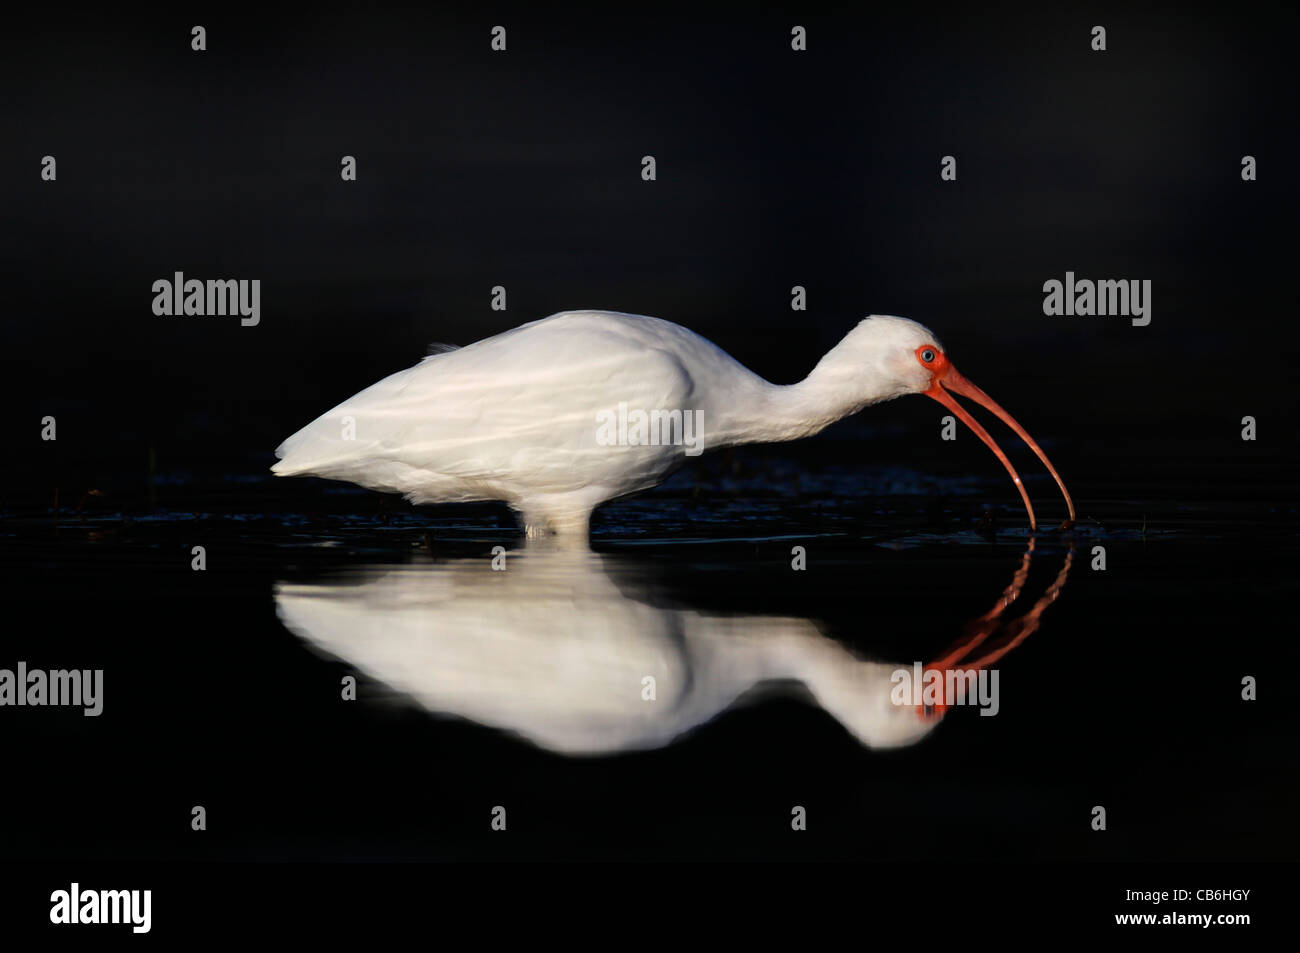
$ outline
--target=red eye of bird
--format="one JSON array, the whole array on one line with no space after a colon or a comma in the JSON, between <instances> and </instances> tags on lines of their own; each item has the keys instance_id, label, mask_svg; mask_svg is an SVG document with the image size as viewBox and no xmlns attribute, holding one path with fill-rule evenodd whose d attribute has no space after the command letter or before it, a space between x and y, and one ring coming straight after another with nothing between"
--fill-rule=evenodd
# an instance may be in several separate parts
<instances>
[{"instance_id":1,"label":"red eye of bird","mask_svg":"<svg viewBox=\"0 0 1300 953\"><path fill-rule=\"evenodd\" d=\"M918 357L923 364L930 365L936 360L938 353L933 347L923 346L917 350Z\"/></svg>"}]
</instances>

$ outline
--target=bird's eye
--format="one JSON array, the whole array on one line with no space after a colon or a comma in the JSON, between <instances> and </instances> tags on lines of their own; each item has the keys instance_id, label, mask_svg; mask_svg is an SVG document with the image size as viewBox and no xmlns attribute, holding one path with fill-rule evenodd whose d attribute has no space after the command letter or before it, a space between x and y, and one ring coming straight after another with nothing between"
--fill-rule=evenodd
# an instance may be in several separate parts
<instances>
[{"instance_id":1,"label":"bird's eye","mask_svg":"<svg viewBox=\"0 0 1300 953\"><path fill-rule=\"evenodd\" d=\"M921 351L921 360L926 363L932 362L935 358L935 353L932 349L926 348Z\"/></svg>"}]
</instances>

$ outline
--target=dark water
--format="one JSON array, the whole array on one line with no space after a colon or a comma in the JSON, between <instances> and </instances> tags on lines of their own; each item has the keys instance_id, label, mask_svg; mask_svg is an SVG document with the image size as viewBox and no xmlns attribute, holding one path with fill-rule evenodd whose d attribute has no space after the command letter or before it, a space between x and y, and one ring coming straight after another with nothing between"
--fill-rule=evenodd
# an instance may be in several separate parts
<instances>
[{"instance_id":1,"label":"dark water","mask_svg":"<svg viewBox=\"0 0 1300 953\"><path fill-rule=\"evenodd\" d=\"M504 506L421 508L327 482L157 471L150 487L91 495L61 487L59 514L35 492L11 494L0 528L7 634L1 667L104 669L104 714L27 707L6 710L6 760L25 780L7 789L15 824L0 829L0 859L858 858L1271 859L1296 857L1293 686L1296 535L1293 504L1279 502L1296 471L1285 459L1255 464L1247 484L1232 483L1233 462L1202 463L1158 498L1137 471L1121 496L1103 472L1074 486L1081 520L1072 532L1054 528L1064 512L1046 479L1026 478L1044 526L1033 542L1006 478L937 461L922 468L867 466L761 448L703 459L654 493L603 507L594 523L592 556L526 551ZM999 714L954 707L940 718L870 708L881 669L936 659L1011 588L1016 588L985 648L1026 636L999 661ZM640 700L642 671L658 673L659 698ZM507 808L509 838L490 832L491 809ZM791 836L791 809L805 807L808 831ZM207 808L208 831L190 831L192 806ZM357 701L340 699L341 679L358 675ZM1089 829L1095 805L1107 808L1107 831ZM1258 679L1258 701L1242 701L1241 680ZM190 569L194 545L206 547L207 570ZM491 570L493 546L507 550L505 573ZM805 547L807 570L791 569L793 546ZM1095 546L1105 547L1106 570L1093 569Z\"/></svg>"},{"instance_id":2,"label":"dark water","mask_svg":"<svg viewBox=\"0 0 1300 953\"><path fill-rule=\"evenodd\" d=\"M403 911L436 944L471 894L491 908L466 934L520 924L535 942L581 931L606 905L537 865L262 864L263 860L842 859L868 863L819 868L815 902L794 896L809 867L750 876L787 894L765 905L736 864L586 870L627 909L616 930L674 941L750 923L874 938L891 918L926 944L1043 920L1059 935L1120 913L1125 889L1242 888L1259 925L1293 923L1294 891L1268 861L1300 858L1295 741L1297 493L1295 270L1296 5L1138 10L891 6L670 11L657 5L590 10L496 3L489 21L445 6L201 12L210 48L191 50L188 19L45 7L9 12L1 176L5 456L0 471L0 667L103 669L104 712L0 706L0 939L49 926L50 892L72 884L154 889L157 934L330 931L349 919L384 934ZM951 359L1038 438L1072 489L1081 519L1065 533L1056 489L1024 446L1008 446L1042 520L1033 545L1010 480L970 434L942 441L938 406L916 398L873 407L805 442L701 457L656 492L603 507L593 520L593 554L526 552L504 506L421 508L322 481L268 479L272 448L334 403L419 359L431 341L469 344L558 311L590 306L659 316L699 332L769 381L798 382L866 314L899 313L931 327ZM882 705L882 676L947 654L955 642L997 659L999 714ZM154 282L175 275L262 282L260 323L153 313ZM1044 313L1045 280L1149 281L1148 323ZM509 25L509 54L488 50L488 23ZM793 19L809 29L808 51L788 48ZM1088 43L1094 23L1109 30L1104 54ZM341 156L358 158L358 179L340 179ZM958 158L958 180L938 177L944 156ZM507 833L490 830L493 807L507 809ZM658 157L657 180L640 178L644 155Z\"/></svg>"}]
</instances>

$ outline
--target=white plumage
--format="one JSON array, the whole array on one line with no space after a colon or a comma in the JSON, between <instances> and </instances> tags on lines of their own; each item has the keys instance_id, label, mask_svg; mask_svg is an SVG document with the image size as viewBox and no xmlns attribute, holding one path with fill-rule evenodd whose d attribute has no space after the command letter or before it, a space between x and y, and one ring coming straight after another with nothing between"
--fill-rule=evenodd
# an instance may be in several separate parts
<instances>
[{"instance_id":1,"label":"white plumage","mask_svg":"<svg viewBox=\"0 0 1300 953\"><path fill-rule=\"evenodd\" d=\"M643 595L643 566L621 566L589 552L534 552L511 554L509 572L487 572L481 559L400 566L354 567L342 580L277 585L274 601L281 621L300 638L433 711L513 732L544 748L571 755L594 755L662 747L703 725L757 691L788 692L797 683L866 746L889 748L912 744L930 732L936 723L912 706L892 703L893 674L909 664L859 659L805 618L715 615L665 604L663 594L652 589ZM647 698L647 676L654 680L653 702Z\"/></svg>"},{"instance_id":2,"label":"white plumage","mask_svg":"<svg viewBox=\"0 0 1300 953\"><path fill-rule=\"evenodd\" d=\"M518 512L529 536L554 533L585 540L591 511L602 502L654 487L684 463L691 448L683 440L638 445L635 427L624 442L609 443L610 414L690 412L699 427L700 445L707 450L744 443L782 441L807 436L868 405L908 393L935 394L955 378L932 332L911 320L875 315L860 322L799 384L773 385L744 367L712 342L674 323L650 317L603 311L563 312L461 348L436 353L354 395L291 436L277 450L276 475L315 475L403 495L414 504L500 499Z\"/></svg>"}]
</instances>

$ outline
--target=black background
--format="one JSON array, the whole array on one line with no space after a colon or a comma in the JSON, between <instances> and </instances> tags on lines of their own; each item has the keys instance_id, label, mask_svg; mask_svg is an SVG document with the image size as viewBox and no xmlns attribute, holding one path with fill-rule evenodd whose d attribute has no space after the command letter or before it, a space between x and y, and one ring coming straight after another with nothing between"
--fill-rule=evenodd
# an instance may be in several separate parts
<instances>
[{"instance_id":1,"label":"black background","mask_svg":"<svg viewBox=\"0 0 1300 953\"><path fill-rule=\"evenodd\" d=\"M15 713L15 759L43 781L18 798L0 853L12 859L680 857L936 859L969 835L995 858L1244 859L1296 857L1289 688L1276 681L1254 710L1236 700L1241 672L1287 671L1294 589L1296 90L1296 12L1267 7L1169 13L1090 5L1049 10L870 10L823 15L741 8L719 12L318 8L298 16L177 11L157 16L26 14L5 39L0 261L7 300L0 340L8 409L3 480L9 656L116 666L109 741L73 713ZM410 710L328 708L341 669L306 679L301 647L274 622L268 592L290 559L275 514L331 504L311 482L261 480L281 439L360 387L416 361L432 340L464 344L556 311L579 307L649 313L697 329L771 381L793 382L866 313L900 313L933 327L959 368L1015 414L1049 451L1119 571L1075 571L1038 670L1059 681L1061 703L997 719L994 740L971 745L978 718L903 753L868 754L815 709L789 700L726 716L718 727L664 753L575 763ZM978 566L940 550L841 552L830 570L789 593L783 546L722 547L709 603L723 611L817 612L848 640L863 603L890 593L872 623L902 640L924 607L931 639L987 607L1020 557L1015 541ZM935 405L903 399L778 453L801 464L886 462L989 477L983 494L1018 518L1010 485L981 445L940 443ZM262 321L153 316L151 283L178 270L197 278L261 278ZM1042 283L1065 275L1152 280L1153 319L1044 316ZM824 805L809 843L753 832L811 789ZM520 803L518 836L503 846L478 822L484 802L505 797ZM650 548L651 575L700 601L690 559ZM625 534L671 494L597 517L595 543ZM189 544L227 545L220 584L188 571ZM1101 842L1075 820L1099 801L1122 806L1114 837ZM471 510L486 529L464 554L513 538L504 507ZM47 533L55 487L66 509L82 501L99 524ZM175 527L170 517L226 508L264 525ZM189 803L221 804L213 835L197 845L188 830ZM371 554L393 548L372 527L330 528ZM1038 474L1027 480L1046 523L1063 514ZM1068 542L1052 538L1035 571L1050 581ZM790 532L816 530L820 516L793 509ZM808 26L809 52L789 50L791 24ZM508 26L508 53L488 49L493 24ZM793 284L808 288L809 311L790 312ZM340 181L341 156L357 156L359 180ZM41 156L58 158L58 181L40 181ZM957 157L958 181L940 181L941 156ZM58 418L58 442L38 439L45 414ZM193 23L207 27L207 52L189 49ZM1108 28L1107 52L1089 49L1094 23ZM506 313L488 307L496 284L509 289ZM658 181L640 180L644 154L658 159ZM1239 177L1245 154L1258 158L1258 182ZM1246 414L1258 418L1258 441L1239 439ZM330 567L295 551L294 572ZM922 504L900 520L935 525Z\"/></svg>"},{"instance_id":2,"label":"black background","mask_svg":"<svg viewBox=\"0 0 1300 953\"><path fill-rule=\"evenodd\" d=\"M1297 16L1262 6L1245 15L1121 11L1092 6L1058 11L883 11L808 17L809 51L789 50L791 14L764 12L433 11L400 15L342 9L289 18L188 13L133 22L118 16L34 19L11 33L4 61L6 148L0 161L8 378L24 415L61 417L58 451L67 465L142 468L151 444L161 468L260 467L283 437L369 382L417 361L431 340L463 344L562 309L603 308L661 316L698 330L775 383L797 380L866 313L902 313L934 328L957 364L1037 434L1070 436L1056 463L1081 482L1110 470L1162 467L1152 444L1184 436L1217 453L1235 452L1243 414L1261 420L1256 456L1294 445L1292 277L1297 103L1290 44ZM263 322L153 316L151 282L179 270L193 277L261 278ZM1070 270L1080 277L1151 279L1153 322L1137 329L1122 317L1045 317L1042 284ZM931 422L939 408L910 400L868 413L872 421ZM39 467L43 448L15 440L14 467ZM489 50L490 26L508 19L508 53ZM208 51L189 49L191 19L208 28ZM790 311L790 287L808 288L809 311ZM58 182L40 181L41 156L57 157ZM357 156L359 180L340 180L341 156ZM1107 26L1108 50L1090 50L1093 22ZM941 156L957 157L957 182L939 180ZM489 309L492 286L508 288L508 311ZM1244 154L1259 160L1259 181L1241 181ZM641 181L640 158L657 157L658 181Z\"/></svg>"}]
</instances>

